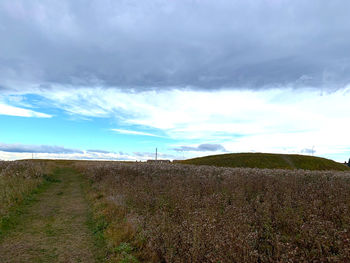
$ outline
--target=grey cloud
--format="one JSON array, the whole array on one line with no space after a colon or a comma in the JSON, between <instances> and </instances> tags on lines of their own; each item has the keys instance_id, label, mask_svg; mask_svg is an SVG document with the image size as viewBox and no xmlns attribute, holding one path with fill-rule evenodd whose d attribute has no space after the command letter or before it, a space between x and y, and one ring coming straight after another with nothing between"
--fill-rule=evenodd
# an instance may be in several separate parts
<instances>
[{"instance_id":1,"label":"grey cloud","mask_svg":"<svg viewBox=\"0 0 350 263\"><path fill-rule=\"evenodd\" d=\"M76 149L71 149L58 146L40 145L34 145L14 144L8 144L0 143L0 151L6 152L21 153L52 153L63 154L78 153L82 153L84 152Z\"/></svg>"},{"instance_id":2,"label":"grey cloud","mask_svg":"<svg viewBox=\"0 0 350 263\"><path fill-rule=\"evenodd\" d=\"M305 148L301 150L301 153L312 154L313 154L317 151L313 148Z\"/></svg>"},{"instance_id":3,"label":"grey cloud","mask_svg":"<svg viewBox=\"0 0 350 263\"><path fill-rule=\"evenodd\" d=\"M274 86L305 86L322 88L327 87L336 88L350 83L350 54L348 50L350 43L350 19L348 13L350 2L345 0L322 1L318 0L287 0L283 1L253 0L241 1L237 0L199 1L188 0L178 1L144 0L117 1L101 0L72 0L48 1L5 0L0 3L0 70L1 87L12 87L12 82L18 80L48 88L50 84L99 86L140 89L144 88L197 87L202 89L229 88L262 88Z\"/></svg>"},{"instance_id":4,"label":"grey cloud","mask_svg":"<svg viewBox=\"0 0 350 263\"><path fill-rule=\"evenodd\" d=\"M133 155L137 157L142 157L155 156L155 153L145 152L133 152Z\"/></svg>"},{"instance_id":5,"label":"grey cloud","mask_svg":"<svg viewBox=\"0 0 350 263\"><path fill-rule=\"evenodd\" d=\"M200 145L196 147L188 146L182 146L175 148L173 148L173 150L178 151L221 151L226 152L226 150L222 145L218 144L200 144Z\"/></svg>"}]
</instances>

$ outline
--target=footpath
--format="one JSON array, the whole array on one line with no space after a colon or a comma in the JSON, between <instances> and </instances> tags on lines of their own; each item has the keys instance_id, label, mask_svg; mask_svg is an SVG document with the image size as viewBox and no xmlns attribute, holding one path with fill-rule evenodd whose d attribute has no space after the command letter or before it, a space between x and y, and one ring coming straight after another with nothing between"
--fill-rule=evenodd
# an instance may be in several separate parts
<instances>
[{"instance_id":1,"label":"footpath","mask_svg":"<svg viewBox=\"0 0 350 263\"><path fill-rule=\"evenodd\" d=\"M83 178L71 168L56 168L54 176L57 180L49 185L45 191L35 196L35 200L32 204L25 208L18 221L18 225L8 233L0 242L0 262L4 263L9 262L14 263L21 262L25 263L34 262L85 262L83 263L95 262L97 249L94 245L94 237L87 223L89 212L89 207L87 202L84 198L84 194L81 186Z\"/></svg>"}]
</instances>

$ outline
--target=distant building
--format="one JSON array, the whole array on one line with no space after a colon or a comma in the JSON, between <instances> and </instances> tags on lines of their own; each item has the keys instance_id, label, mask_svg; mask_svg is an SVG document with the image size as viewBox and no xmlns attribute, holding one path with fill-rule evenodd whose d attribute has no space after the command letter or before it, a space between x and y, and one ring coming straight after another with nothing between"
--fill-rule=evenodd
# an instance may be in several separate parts
<instances>
[{"instance_id":1,"label":"distant building","mask_svg":"<svg viewBox=\"0 0 350 263\"><path fill-rule=\"evenodd\" d=\"M171 163L171 161L169 160L147 160L147 163Z\"/></svg>"}]
</instances>

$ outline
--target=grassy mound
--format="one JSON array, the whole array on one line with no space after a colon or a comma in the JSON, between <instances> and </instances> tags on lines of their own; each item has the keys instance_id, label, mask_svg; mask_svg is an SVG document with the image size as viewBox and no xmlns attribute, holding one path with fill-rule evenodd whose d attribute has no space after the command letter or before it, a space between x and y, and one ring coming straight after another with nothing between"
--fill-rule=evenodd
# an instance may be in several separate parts
<instances>
[{"instance_id":1,"label":"grassy mound","mask_svg":"<svg viewBox=\"0 0 350 263\"><path fill-rule=\"evenodd\" d=\"M294 169L317 170L334 170L341 171L350 170L346 165L327 159L318 157L301 155L260 153L235 153L229 154L215 155L203 157L184 160L178 162L183 164L204 165L210 165L222 167L234 167L257 168L282 169Z\"/></svg>"}]
</instances>

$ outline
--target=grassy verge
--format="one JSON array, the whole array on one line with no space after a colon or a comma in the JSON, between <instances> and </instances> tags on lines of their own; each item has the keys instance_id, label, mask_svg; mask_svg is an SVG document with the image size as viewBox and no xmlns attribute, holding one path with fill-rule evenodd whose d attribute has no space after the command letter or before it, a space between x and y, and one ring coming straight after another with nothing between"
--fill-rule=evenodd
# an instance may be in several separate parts
<instances>
[{"instance_id":1,"label":"grassy verge","mask_svg":"<svg viewBox=\"0 0 350 263\"><path fill-rule=\"evenodd\" d=\"M8 213L11 208L15 205L22 202L24 198L37 188L43 181L45 179L42 177L28 178L24 178L20 176L0 176L0 218Z\"/></svg>"},{"instance_id":2,"label":"grassy verge","mask_svg":"<svg viewBox=\"0 0 350 263\"><path fill-rule=\"evenodd\" d=\"M39 181L36 185L36 187L29 192L23 191L20 199L5 212L7 213L0 217L0 240L12 229L17 225L25 214L28 209L33 203L37 201L37 196L41 193L47 190L47 188L53 183L57 183L61 181L56 178L55 174L51 175L44 175L41 179L39 184Z\"/></svg>"},{"instance_id":3,"label":"grassy verge","mask_svg":"<svg viewBox=\"0 0 350 263\"><path fill-rule=\"evenodd\" d=\"M99 252L96 256L96 262L109 262L109 259L111 252L108 248L107 250L106 240L103 234L104 226L108 224L103 217L97 217L96 205L96 200L94 200L94 194L93 194L91 182L88 182L86 178L83 178L81 185L86 199L89 204L89 208L88 215L86 223L87 223L88 227L94 236L94 243L95 247L97 247Z\"/></svg>"},{"instance_id":4,"label":"grassy verge","mask_svg":"<svg viewBox=\"0 0 350 263\"><path fill-rule=\"evenodd\" d=\"M108 200L94 184L91 180L87 181L84 177L85 182L82 187L83 187L86 197L90 205L89 217L87 223L95 238L95 246L98 247L100 253L97 255L96 262L119 262L126 263L139 262L137 252L135 245L136 240L134 231L127 222L125 208L118 207L112 204Z\"/></svg>"}]
</instances>

